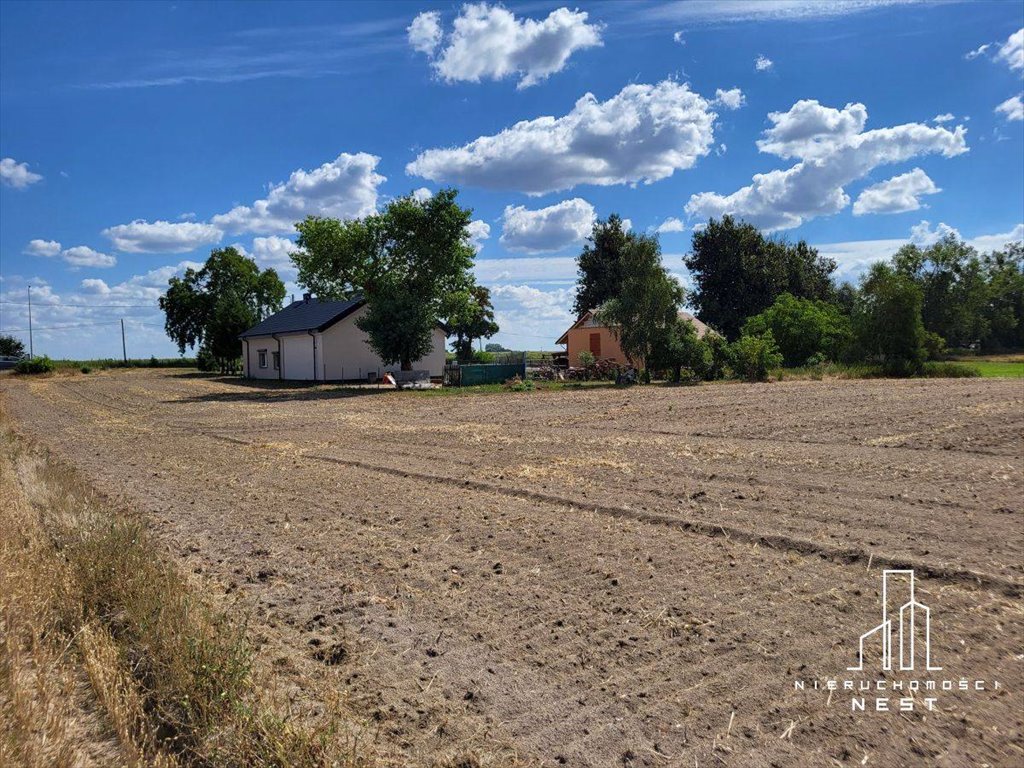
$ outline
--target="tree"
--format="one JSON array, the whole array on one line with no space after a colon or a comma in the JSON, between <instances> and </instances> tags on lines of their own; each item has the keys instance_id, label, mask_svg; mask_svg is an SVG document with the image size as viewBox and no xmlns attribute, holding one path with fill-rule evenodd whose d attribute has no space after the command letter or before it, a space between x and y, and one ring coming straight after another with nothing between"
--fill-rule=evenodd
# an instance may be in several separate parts
<instances>
[{"instance_id":1,"label":"tree","mask_svg":"<svg viewBox=\"0 0 1024 768\"><path fill-rule=\"evenodd\" d=\"M356 324L369 335L368 342L385 364L398 363L406 371L432 348L432 332L437 323L446 321L446 312L459 305L451 296L473 288L471 270L474 253L468 231L472 211L456 204L457 190L446 189L426 200L415 200L411 195L390 201L383 211L358 220L341 221L311 217L297 224L299 250L291 256L299 271L298 282L323 297L349 297L360 293L367 299L367 311Z\"/></svg>"},{"instance_id":2,"label":"tree","mask_svg":"<svg viewBox=\"0 0 1024 768\"><path fill-rule=\"evenodd\" d=\"M437 313L433 304L423 300L422 294L397 275L383 275L375 281L372 291L369 295L367 312L357 320L358 327L369 335L368 342L385 364L400 363L402 370L412 370L412 361L419 360L429 354L433 346L433 330L437 325Z\"/></svg>"},{"instance_id":3,"label":"tree","mask_svg":"<svg viewBox=\"0 0 1024 768\"><path fill-rule=\"evenodd\" d=\"M684 290L675 278L669 275L662 264L660 246L656 237L643 235L632 235L627 241L621 253L622 279L617 293L605 301L598 310L598 318L601 323L612 328L625 355L643 368L645 380L650 380L650 364L657 350L666 342L679 320L678 313L685 296Z\"/></svg>"},{"instance_id":4,"label":"tree","mask_svg":"<svg viewBox=\"0 0 1024 768\"><path fill-rule=\"evenodd\" d=\"M752 225L725 216L720 220L711 219L705 228L693 233L691 252L683 260L692 275L697 289L690 299L700 319L731 339L737 338L747 317L757 314L771 306L779 295L788 292L799 298L831 300L835 290L831 275L836 267L835 261L820 256L816 250L802 241L794 245L782 241L767 239Z\"/></svg>"},{"instance_id":5,"label":"tree","mask_svg":"<svg viewBox=\"0 0 1024 768\"><path fill-rule=\"evenodd\" d=\"M25 346L23 342L15 337L10 335L0 335L0 356L17 357L19 358L25 356Z\"/></svg>"},{"instance_id":6,"label":"tree","mask_svg":"<svg viewBox=\"0 0 1024 768\"><path fill-rule=\"evenodd\" d=\"M866 360L879 362L887 373L906 376L921 371L925 355L924 347L926 334L921 315L922 293L920 288L910 276L896 270L888 264L879 262L873 265L863 280L854 317L854 329L861 354Z\"/></svg>"},{"instance_id":7,"label":"tree","mask_svg":"<svg viewBox=\"0 0 1024 768\"><path fill-rule=\"evenodd\" d=\"M577 291L574 303L574 312L578 318L590 310L595 310L609 300L618 295L624 276L623 258L628 246L636 241L637 235L626 230L620 217L612 213L605 221L599 220L594 223L592 233L577 260L578 268Z\"/></svg>"},{"instance_id":8,"label":"tree","mask_svg":"<svg viewBox=\"0 0 1024 768\"><path fill-rule=\"evenodd\" d=\"M194 348L198 345L204 359L213 359L223 373L235 369L240 353L239 334L281 307L285 294L285 287L274 270L269 268L261 272L253 260L244 256L232 247L214 250L201 269L188 268L182 278L171 277L167 292L158 300L165 315L165 330L183 355L186 347Z\"/></svg>"},{"instance_id":9,"label":"tree","mask_svg":"<svg viewBox=\"0 0 1024 768\"><path fill-rule=\"evenodd\" d=\"M731 366L736 374L748 381L766 381L771 370L780 366L783 361L783 357L770 330L760 334L744 334L735 342L730 345Z\"/></svg>"},{"instance_id":10,"label":"tree","mask_svg":"<svg viewBox=\"0 0 1024 768\"><path fill-rule=\"evenodd\" d=\"M963 242L954 234L950 234L924 250L915 245L905 245L893 256L892 263L897 272L910 278L920 288L922 296L922 320L927 331L941 335L951 346L965 346L976 341L985 342L991 333L991 324L985 311L989 298L989 289L982 260L974 249Z\"/></svg>"},{"instance_id":11,"label":"tree","mask_svg":"<svg viewBox=\"0 0 1024 768\"><path fill-rule=\"evenodd\" d=\"M791 367L805 365L813 357L835 361L852 336L852 330L849 318L844 315L836 305L822 301L798 298L789 293L784 293L766 310L748 319L743 327L743 335L760 335L770 331L782 354L784 365Z\"/></svg>"},{"instance_id":12,"label":"tree","mask_svg":"<svg viewBox=\"0 0 1024 768\"><path fill-rule=\"evenodd\" d=\"M988 300L984 311L990 327L992 345L1002 348L1024 348L1024 242L1017 241L1006 245L1002 251L995 251L983 257L983 265L988 281Z\"/></svg>"},{"instance_id":13,"label":"tree","mask_svg":"<svg viewBox=\"0 0 1024 768\"><path fill-rule=\"evenodd\" d=\"M688 369L695 378L702 379L707 378L712 367L711 349L698 338L694 324L677 314L674 320L666 323L662 337L654 344L648 364L653 370L671 370L673 382L679 382L682 377L682 369Z\"/></svg>"},{"instance_id":14,"label":"tree","mask_svg":"<svg viewBox=\"0 0 1024 768\"><path fill-rule=\"evenodd\" d=\"M473 285L469 288L454 293L448 296L445 303L446 331L448 335L456 337L453 347L459 363L468 363L473 357L473 340L483 338L489 338L500 330L494 319L494 312L489 289L483 286ZM504 351L499 344L497 350L490 350L491 345L487 344L487 351Z\"/></svg>"}]
</instances>

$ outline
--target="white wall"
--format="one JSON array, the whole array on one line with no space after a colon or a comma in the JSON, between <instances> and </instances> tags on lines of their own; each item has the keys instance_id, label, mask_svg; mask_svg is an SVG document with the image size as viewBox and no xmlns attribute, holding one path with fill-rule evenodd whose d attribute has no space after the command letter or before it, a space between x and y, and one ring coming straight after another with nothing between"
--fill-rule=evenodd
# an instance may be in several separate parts
<instances>
[{"instance_id":1,"label":"white wall","mask_svg":"<svg viewBox=\"0 0 1024 768\"><path fill-rule=\"evenodd\" d=\"M314 380L314 337L304 331L299 333L289 334L277 334L282 346L282 378L288 380Z\"/></svg>"},{"instance_id":2,"label":"white wall","mask_svg":"<svg viewBox=\"0 0 1024 768\"><path fill-rule=\"evenodd\" d=\"M278 379L278 371L273 368L273 358L272 353L278 350L278 342L270 336L248 337L248 356L245 369L248 375L253 378L264 379ZM261 349L265 349L267 354L267 368L259 368L259 356L257 352ZM245 350L245 341L243 341L243 354Z\"/></svg>"},{"instance_id":3,"label":"white wall","mask_svg":"<svg viewBox=\"0 0 1024 768\"><path fill-rule=\"evenodd\" d=\"M354 324L368 309L364 306L327 330L323 334L323 359L318 361L318 377L330 380L353 379L366 379L368 372L383 372L399 370L400 364L385 365L367 343L367 335ZM446 337L439 328L434 328L434 346L427 356L413 364L415 370L429 370L431 376L440 377L443 373Z\"/></svg>"}]
</instances>

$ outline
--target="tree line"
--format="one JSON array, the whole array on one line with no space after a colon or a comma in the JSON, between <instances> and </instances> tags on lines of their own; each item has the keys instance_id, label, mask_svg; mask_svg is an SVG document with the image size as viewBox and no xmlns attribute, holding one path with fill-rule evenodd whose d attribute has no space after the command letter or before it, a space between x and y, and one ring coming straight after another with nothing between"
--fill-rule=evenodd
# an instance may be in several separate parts
<instances>
[{"instance_id":1,"label":"tree line","mask_svg":"<svg viewBox=\"0 0 1024 768\"><path fill-rule=\"evenodd\" d=\"M753 226L728 216L712 220L693 234L690 252L682 259L694 282L690 294L664 266L657 236L627 231L618 215L597 222L579 257L575 312L595 310L600 321L614 329L624 353L641 367L646 378L663 371L678 379L684 370L693 378L719 378L729 371L744 378L762 379L776 366L803 366L826 362L871 364L891 375L919 374L926 360L942 358L950 346L991 350L1024 347L1024 243L1008 243L1002 250L981 254L952 234L927 247L904 245L888 260L875 263L857 285L836 283L836 263L803 241L795 243L766 236ZM716 332L698 340L692 324L678 316L684 304Z\"/></svg>"},{"instance_id":2,"label":"tree line","mask_svg":"<svg viewBox=\"0 0 1024 768\"><path fill-rule=\"evenodd\" d=\"M624 353L639 365L646 380L656 375L710 379L730 374L763 379L772 368L829 362L873 364L896 376L918 373L927 359L941 357L948 347L1017 348L1024 346L1024 245L1018 242L983 255L951 234L929 247L906 245L889 259L873 265L856 286L835 280L836 264L802 240L795 243L765 235L750 224L725 216L693 232L690 252L682 260L694 283L690 292L666 269L657 235L631 231L616 214L597 221L577 260L578 276L574 309L578 317L590 310L615 331ZM488 288L477 284L471 272L475 252L468 232L473 211L458 204L455 189L446 189L423 201L410 195L393 199L381 211L353 221L311 216L296 224L298 249L292 255L300 285L323 299L365 298L368 310L356 321L383 362L407 368L430 351L434 329L439 324L451 339L459 361L472 360L474 340L492 337L498 330ZM160 304L165 313L165 329L181 350L198 347L200 367L229 371L238 369L240 333L282 307L286 288L274 269L263 269L234 247L214 250L204 266L171 279ZM698 339L693 325L679 316L686 305L715 332Z\"/></svg>"}]
</instances>

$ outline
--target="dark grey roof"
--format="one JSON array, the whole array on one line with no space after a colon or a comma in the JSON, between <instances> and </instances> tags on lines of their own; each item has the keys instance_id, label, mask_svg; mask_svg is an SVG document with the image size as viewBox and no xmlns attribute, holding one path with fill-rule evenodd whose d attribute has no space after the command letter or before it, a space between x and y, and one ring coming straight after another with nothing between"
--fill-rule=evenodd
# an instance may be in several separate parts
<instances>
[{"instance_id":1,"label":"dark grey roof","mask_svg":"<svg viewBox=\"0 0 1024 768\"><path fill-rule=\"evenodd\" d=\"M322 331L354 312L365 303L361 295L352 299L340 301L323 301L313 298L296 301L242 333L239 338L315 330Z\"/></svg>"}]
</instances>

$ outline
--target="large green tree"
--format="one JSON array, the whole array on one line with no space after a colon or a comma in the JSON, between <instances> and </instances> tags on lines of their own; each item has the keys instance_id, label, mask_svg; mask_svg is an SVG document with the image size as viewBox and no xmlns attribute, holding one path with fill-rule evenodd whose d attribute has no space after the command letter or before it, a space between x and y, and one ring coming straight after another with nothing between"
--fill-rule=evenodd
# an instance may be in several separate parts
<instances>
[{"instance_id":1,"label":"large green tree","mask_svg":"<svg viewBox=\"0 0 1024 768\"><path fill-rule=\"evenodd\" d=\"M679 311L685 297L684 289L675 278L669 275L662 262L660 246L656 237L644 235L631 235L622 249L620 260L622 276L618 291L598 308L598 319L613 330L625 355L641 367L646 379L650 379L650 368L660 350L670 341L679 320Z\"/></svg>"},{"instance_id":2,"label":"large green tree","mask_svg":"<svg viewBox=\"0 0 1024 768\"><path fill-rule=\"evenodd\" d=\"M455 189L445 189L425 201L408 196L392 200L382 211L357 220L342 221L310 217L297 224L299 250L291 256L298 269L298 282L323 297L349 297L360 293L367 299L368 311L356 322L368 335L370 345L386 364L399 363L404 371L431 349L433 327L446 321L446 312L453 308L452 295L474 288L471 272L474 252L468 231L472 211L457 204Z\"/></svg>"},{"instance_id":3,"label":"large green tree","mask_svg":"<svg viewBox=\"0 0 1024 768\"><path fill-rule=\"evenodd\" d=\"M213 359L222 372L236 369L240 353L239 334L280 308L286 293L284 285L273 268L260 271L255 262L232 247L214 250L201 269L188 268L182 278L174 277L170 279L167 292L158 300L165 315L165 331L178 346L180 352L198 345L203 359Z\"/></svg>"},{"instance_id":4,"label":"large green tree","mask_svg":"<svg viewBox=\"0 0 1024 768\"><path fill-rule=\"evenodd\" d=\"M816 250L802 241L795 244L767 238L753 225L725 216L720 220L711 219L706 226L693 234L691 252L683 259L694 280L695 290L690 300L700 319L731 339L738 337L747 318L769 308L781 294L787 292L799 298L831 300L836 290L831 276L837 266L833 260L820 256Z\"/></svg>"},{"instance_id":5,"label":"large green tree","mask_svg":"<svg viewBox=\"0 0 1024 768\"><path fill-rule=\"evenodd\" d=\"M499 331L499 327L495 320L494 310L489 289L478 285L473 285L466 289L452 293L446 300L444 314L446 321L445 327L448 335L454 337L454 350L459 363L469 363L473 356L473 341L477 339L489 338Z\"/></svg>"},{"instance_id":6,"label":"large green tree","mask_svg":"<svg viewBox=\"0 0 1024 768\"><path fill-rule=\"evenodd\" d=\"M616 214L612 214L605 220L597 220L593 226L592 233L577 259L578 267L577 289L574 305L574 312L578 318L588 311L597 309L610 299L618 295L624 276L623 258L628 248L638 237L626 229L621 218Z\"/></svg>"},{"instance_id":7,"label":"large green tree","mask_svg":"<svg viewBox=\"0 0 1024 768\"><path fill-rule=\"evenodd\" d=\"M924 362L926 333L922 319L922 291L912 278L886 263L880 262L873 265L867 275L863 278L854 315L854 325L860 357L870 362L879 362L888 373L906 375L920 372Z\"/></svg>"},{"instance_id":8,"label":"large green tree","mask_svg":"<svg viewBox=\"0 0 1024 768\"><path fill-rule=\"evenodd\" d=\"M922 292L922 318L926 331L940 335L950 346L965 346L976 341L985 342L991 334L991 324L986 308L989 298L989 287L982 260L974 249L963 242L953 233L926 248L921 248L916 245L905 245L894 256L892 260L895 271L912 279Z\"/></svg>"},{"instance_id":9,"label":"large green tree","mask_svg":"<svg viewBox=\"0 0 1024 768\"><path fill-rule=\"evenodd\" d=\"M21 357L25 355L25 346L23 342L13 336L4 334L0 336L0 356Z\"/></svg>"},{"instance_id":10,"label":"large green tree","mask_svg":"<svg viewBox=\"0 0 1024 768\"><path fill-rule=\"evenodd\" d=\"M1024 242L1007 243L1002 250L984 255L983 262L989 289L985 312L991 331L990 341L992 346L1000 348L1024 348Z\"/></svg>"}]
</instances>

